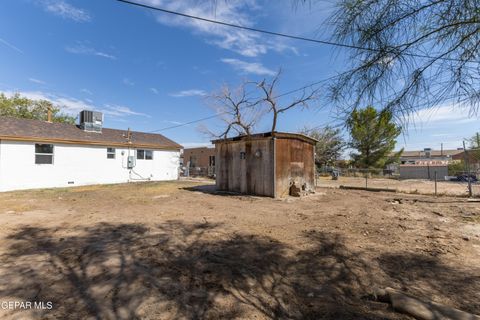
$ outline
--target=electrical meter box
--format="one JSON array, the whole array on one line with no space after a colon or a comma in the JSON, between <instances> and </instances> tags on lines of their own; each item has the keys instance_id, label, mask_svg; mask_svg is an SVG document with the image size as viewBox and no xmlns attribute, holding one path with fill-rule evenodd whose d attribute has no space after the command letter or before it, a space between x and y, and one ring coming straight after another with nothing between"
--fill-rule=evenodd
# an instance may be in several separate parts
<instances>
[{"instance_id":1,"label":"electrical meter box","mask_svg":"<svg viewBox=\"0 0 480 320\"><path fill-rule=\"evenodd\" d=\"M128 156L127 161L127 168L130 169L134 168L135 166L135 157L133 156Z\"/></svg>"}]
</instances>

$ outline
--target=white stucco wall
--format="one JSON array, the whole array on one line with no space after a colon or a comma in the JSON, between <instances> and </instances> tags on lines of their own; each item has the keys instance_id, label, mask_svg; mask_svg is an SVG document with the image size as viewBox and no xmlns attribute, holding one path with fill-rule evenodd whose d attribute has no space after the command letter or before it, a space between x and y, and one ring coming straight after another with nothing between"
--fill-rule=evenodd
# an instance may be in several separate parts
<instances>
[{"instance_id":1,"label":"white stucco wall","mask_svg":"<svg viewBox=\"0 0 480 320\"><path fill-rule=\"evenodd\" d=\"M118 183L149 180L153 181L170 180L178 179L178 172L180 155L179 151L163 150L154 150L153 160L136 160L136 165L133 170L127 169L127 158L129 154L135 156L135 149L116 148L116 159L107 159L107 146L96 146L61 144L54 144L54 164L35 164L35 143L1 140L0 145L0 191L5 191L38 188L63 187L96 184Z\"/></svg>"}]
</instances>

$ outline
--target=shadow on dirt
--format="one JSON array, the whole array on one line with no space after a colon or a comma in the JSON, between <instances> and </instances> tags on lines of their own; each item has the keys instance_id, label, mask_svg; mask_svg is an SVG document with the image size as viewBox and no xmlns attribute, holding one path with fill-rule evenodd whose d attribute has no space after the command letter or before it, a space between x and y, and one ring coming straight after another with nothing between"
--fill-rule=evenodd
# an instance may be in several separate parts
<instances>
[{"instance_id":1,"label":"shadow on dirt","mask_svg":"<svg viewBox=\"0 0 480 320\"><path fill-rule=\"evenodd\" d=\"M243 194L238 192L227 191L217 190L215 185L209 184L207 185L200 185L189 187L184 187L180 189L193 192L199 192L212 195L229 196L245 196L249 197L250 195Z\"/></svg>"},{"instance_id":2,"label":"shadow on dirt","mask_svg":"<svg viewBox=\"0 0 480 320\"><path fill-rule=\"evenodd\" d=\"M107 319L166 318L211 319L259 316L272 319L396 319L401 317L388 310L386 305L361 299L372 288L374 276L361 252L353 252L346 247L342 238L335 234L312 232L306 233L304 250L297 251L271 238L247 234L223 234L219 224L187 224L177 221L171 221L151 228L135 224L99 224L94 227L79 228L69 231L69 236L62 237L66 230L27 227L10 236L7 251L1 258L0 298L11 297L31 301L52 301L55 307L40 314L41 318L84 318ZM424 272L420 275L440 288L445 283L434 273ZM395 257L382 257L387 273L392 272L391 277L395 279L395 266L387 263ZM459 281L472 281L476 279L457 275Z\"/></svg>"},{"instance_id":3,"label":"shadow on dirt","mask_svg":"<svg viewBox=\"0 0 480 320\"><path fill-rule=\"evenodd\" d=\"M383 254L378 259L381 268L397 286L412 294L429 299L433 299L432 294L450 299L455 305L459 309L476 314L480 314L480 273L475 273L468 270L463 270L455 269L440 262L437 258L424 255L408 253L396 254Z\"/></svg>"}]
</instances>

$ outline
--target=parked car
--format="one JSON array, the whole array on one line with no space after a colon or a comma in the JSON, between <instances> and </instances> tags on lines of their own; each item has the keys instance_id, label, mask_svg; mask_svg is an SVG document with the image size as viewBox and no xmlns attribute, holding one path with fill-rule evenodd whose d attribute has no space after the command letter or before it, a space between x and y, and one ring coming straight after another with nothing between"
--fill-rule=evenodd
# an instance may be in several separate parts
<instances>
[{"instance_id":1,"label":"parked car","mask_svg":"<svg viewBox=\"0 0 480 320\"><path fill-rule=\"evenodd\" d=\"M468 182L470 179L470 182L477 182L478 180L476 175L472 173L463 172L456 175L456 179L454 181L464 182Z\"/></svg>"}]
</instances>

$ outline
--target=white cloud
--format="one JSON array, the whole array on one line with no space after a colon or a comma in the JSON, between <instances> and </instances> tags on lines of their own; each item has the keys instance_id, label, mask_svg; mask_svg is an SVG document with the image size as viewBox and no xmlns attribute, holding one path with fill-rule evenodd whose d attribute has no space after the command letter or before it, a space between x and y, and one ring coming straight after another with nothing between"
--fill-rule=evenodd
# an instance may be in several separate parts
<instances>
[{"instance_id":1,"label":"white cloud","mask_svg":"<svg viewBox=\"0 0 480 320\"><path fill-rule=\"evenodd\" d=\"M152 117L148 115L147 114L134 111L129 108L129 107L125 106L115 105L111 105L107 104L104 109L99 110L107 115L115 116L119 117L128 116L141 116L148 117Z\"/></svg>"},{"instance_id":2,"label":"white cloud","mask_svg":"<svg viewBox=\"0 0 480 320\"><path fill-rule=\"evenodd\" d=\"M83 9L78 8L63 0L43 0L38 2L44 7L45 11L52 13L63 18L72 20L78 22L87 22L91 20L91 17L89 13Z\"/></svg>"},{"instance_id":3,"label":"white cloud","mask_svg":"<svg viewBox=\"0 0 480 320\"><path fill-rule=\"evenodd\" d=\"M418 123L423 124L435 124L439 123L458 124L474 122L478 121L478 117L469 117L467 110L463 107L456 107L452 105L444 105L428 109L424 109L420 110L413 115L412 118L414 124Z\"/></svg>"},{"instance_id":4,"label":"white cloud","mask_svg":"<svg viewBox=\"0 0 480 320\"><path fill-rule=\"evenodd\" d=\"M183 97L202 96L206 96L206 92L204 90L196 89L192 89L188 90L183 90L175 93L171 93L170 96L175 97Z\"/></svg>"},{"instance_id":5,"label":"white cloud","mask_svg":"<svg viewBox=\"0 0 480 320\"><path fill-rule=\"evenodd\" d=\"M12 44L1 38L0 39L0 43L1 43L13 50L18 52L22 54L25 53L22 50Z\"/></svg>"},{"instance_id":6,"label":"white cloud","mask_svg":"<svg viewBox=\"0 0 480 320\"><path fill-rule=\"evenodd\" d=\"M174 125L183 125L184 123L182 122L170 120L164 120L161 122L168 123Z\"/></svg>"},{"instance_id":7,"label":"white cloud","mask_svg":"<svg viewBox=\"0 0 480 320\"><path fill-rule=\"evenodd\" d=\"M155 94L159 94L159 91L155 88L152 87L151 89L150 87L150 91Z\"/></svg>"},{"instance_id":8,"label":"white cloud","mask_svg":"<svg viewBox=\"0 0 480 320\"><path fill-rule=\"evenodd\" d=\"M99 51L79 41L76 45L70 46L65 47L65 50L70 53L74 54L91 55L105 58L113 60L114 60L118 59L114 55Z\"/></svg>"},{"instance_id":9,"label":"white cloud","mask_svg":"<svg viewBox=\"0 0 480 320\"><path fill-rule=\"evenodd\" d=\"M26 97L30 99L39 100L47 100L60 107L62 111L71 115L77 115L79 111L86 109L97 109L95 106L85 101L70 97L59 96L55 94L38 91L19 91L15 92L11 91L4 91L3 93L8 96L12 96L16 93L18 93L22 96Z\"/></svg>"},{"instance_id":10,"label":"white cloud","mask_svg":"<svg viewBox=\"0 0 480 320\"><path fill-rule=\"evenodd\" d=\"M276 72L264 66L260 63L252 63L236 59L226 58L222 59L221 60L221 61L232 66L235 69L247 74L266 75L272 76L276 74Z\"/></svg>"},{"instance_id":11,"label":"white cloud","mask_svg":"<svg viewBox=\"0 0 480 320\"><path fill-rule=\"evenodd\" d=\"M37 100L47 100L60 107L61 111L72 116L77 116L80 111L85 110L94 110L102 112L106 115L113 117L139 116L150 117L150 116L144 113L137 112L128 107L111 104L106 104L103 106L95 106L90 99L81 99L38 91L0 91L2 93L9 97L17 93L27 98Z\"/></svg>"},{"instance_id":12,"label":"white cloud","mask_svg":"<svg viewBox=\"0 0 480 320\"><path fill-rule=\"evenodd\" d=\"M123 78L122 82L124 82L122 83L128 86L134 86L135 84L135 83L131 81L131 80L127 78Z\"/></svg>"},{"instance_id":13,"label":"white cloud","mask_svg":"<svg viewBox=\"0 0 480 320\"><path fill-rule=\"evenodd\" d=\"M93 95L93 92L85 88L83 88L79 91L81 92L89 95Z\"/></svg>"},{"instance_id":14,"label":"white cloud","mask_svg":"<svg viewBox=\"0 0 480 320\"><path fill-rule=\"evenodd\" d=\"M35 78L29 78L28 80L34 83L44 85L47 83L43 81Z\"/></svg>"},{"instance_id":15,"label":"white cloud","mask_svg":"<svg viewBox=\"0 0 480 320\"><path fill-rule=\"evenodd\" d=\"M296 49L291 46L285 44L283 39L262 36L258 33L250 31L224 26L203 21L165 14L157 14L157 21L165 25L186 27L199 34L208 36L206 42L222 48L236 52L244 56L253 57L264 54L271 50L279 52L290 50L295 51ZM159 0L142 0L143 3L191 15L249 27L255 26L255 20L261 11L257 0L204 1L192 0L179 1Z\"/></svg>"},{"instance_id":16,"label":"white cloud","mask_svg":"<svg viewBox=\"0 0 480 320\"><path fill-rule=\"evenodd\" d=\"M438 133L436 134L432 134L429 136L434 137L449 137L453 135L449 133Z\"/></svg>"}]
</instances>

